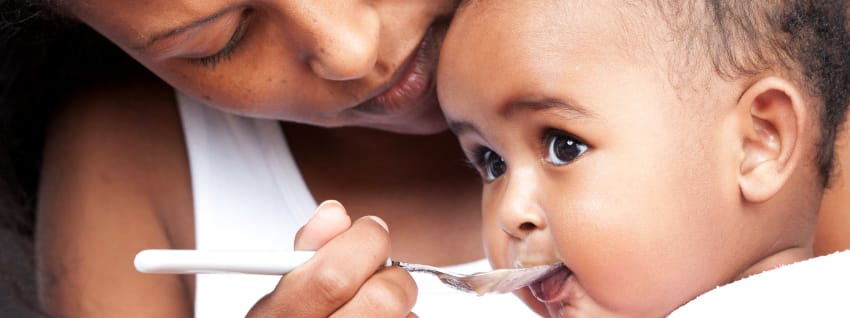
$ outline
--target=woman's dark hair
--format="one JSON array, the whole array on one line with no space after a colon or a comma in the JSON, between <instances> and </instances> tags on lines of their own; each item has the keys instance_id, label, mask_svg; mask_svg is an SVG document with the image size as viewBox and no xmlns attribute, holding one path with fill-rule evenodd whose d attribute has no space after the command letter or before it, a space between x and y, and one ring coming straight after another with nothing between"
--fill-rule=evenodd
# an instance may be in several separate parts
<instances>
[{"instance_id":1,"label":"woman's dark hair","mask_svg":"<svg viewBox=\"0 0 850 318\"><path fill-rule=\"evenodd\" d=\"M117 47L87 26L55 10L49 0L0 0L0 172L2 179L0 186L0 208L3 212L0 223L4 228L29 237L33 234L33 220L34 196L36 192L45 125L53 111L72 92L84 87L142 72L145 70Z\"/></svg>"},{"instance_id":2,"label":"woman's dark hair","mask_svg":"<svg viewBox=\"0 0 850 318\"><path fill-rule=\"evenodd\" d=\"M144 69L115 46L85 25L54 9L52 0L0 0L0 238L15 237L1 240L4 251L13 248L26 250L22 257L9 264L7 258L0 259L0 282L3 286L11 284L33 296L32 277L20 277L20 267L33 268L31 248L34 233L36 196L46 124L53 112L70 93L84 86L96 85L96 81L108 81L140 72ZM12 248L8 244L19 244Z\"/></svg>"}]
</instances>

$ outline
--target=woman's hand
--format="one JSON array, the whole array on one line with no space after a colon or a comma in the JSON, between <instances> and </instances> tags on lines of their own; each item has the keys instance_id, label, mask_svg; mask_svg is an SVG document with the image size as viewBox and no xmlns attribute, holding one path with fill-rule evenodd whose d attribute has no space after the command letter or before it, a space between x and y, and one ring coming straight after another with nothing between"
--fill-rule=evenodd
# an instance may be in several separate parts
<instances>
[{"instance_id":1,"label":"woman's hand","mask_svg":"<svg viewBox=\"0 0 850 318\"><path fill-rule=\"evenodd\" d=\"M283 277L274 291L257 302L249 313L247 317L327 317L332 316L347 317L351 316L372 317L416 317L411 311L418 293L415 283L407 272L396 267L382 267L389 256L390 246L387 225L378 217L363 217L352 224L350 219L342 205L335 201L325 201L317 210L315 214L296 236L295 250L317 250L316 254L306 263Z\"/></svg>"}]
</instances>

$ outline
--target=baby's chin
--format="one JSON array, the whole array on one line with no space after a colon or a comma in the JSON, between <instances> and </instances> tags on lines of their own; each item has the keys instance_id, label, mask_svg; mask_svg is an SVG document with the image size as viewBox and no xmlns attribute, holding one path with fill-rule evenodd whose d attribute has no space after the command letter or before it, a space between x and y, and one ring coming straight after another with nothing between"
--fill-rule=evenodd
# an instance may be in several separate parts
<instances>
[{"instance_id":1,"label":"baby's chin","mask_svg":"<svg viewBox=\"0 0 850 318\"><path fill-rule=\"evenodd\" d=\"M523 289L515 293L532 309L538 314L544 317L556 318L561 317L662 317L666 315L658 312L653 313L613 310L602 305L587 292L573 273L566 271L549 277L545 280Z\"/></svg>"},{"instance_id":2,"label":"baby's chin","mask_svg":"<svg viewBox=\"0 0 850 318\"><path fill-rule=\"evenodd\" d=\"M595 301L585 290L576 278L571 271L567 270L551 276L544 280L533 285L528 288L534 300L544 308L543 315L554 318L557 317L614 317L618 316L606 310Z\"/></svg>"}]
</instances>

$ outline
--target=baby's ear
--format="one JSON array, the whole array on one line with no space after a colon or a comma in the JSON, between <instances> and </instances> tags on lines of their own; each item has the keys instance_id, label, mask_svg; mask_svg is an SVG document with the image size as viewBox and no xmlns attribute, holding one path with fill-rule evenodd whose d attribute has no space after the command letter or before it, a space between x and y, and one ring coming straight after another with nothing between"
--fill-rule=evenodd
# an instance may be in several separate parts
<instances>
[{"instance_id":1,"label":"baby's ear","mask_svg":"<svg viewBox=\"0 0 850 318\"><path fill-rule=\"evenodd\" d=\"M805 107L801 93L792 82L779 78L769 77L757 81L747 88L738 101L738 112L742 145L738 181L742 196L748 202L763 202L771 198L779 191L805 158L802 156L803 130L810 125L810 111Z\"/></svg>"}]
</instances>

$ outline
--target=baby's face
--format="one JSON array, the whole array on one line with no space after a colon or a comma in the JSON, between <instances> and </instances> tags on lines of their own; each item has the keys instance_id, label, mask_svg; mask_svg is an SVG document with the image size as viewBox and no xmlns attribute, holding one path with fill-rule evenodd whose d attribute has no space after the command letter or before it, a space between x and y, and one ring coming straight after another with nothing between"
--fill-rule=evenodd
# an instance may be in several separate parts
<instances>
[{"instance_id":1,"label":"baby's face","mask_svg":"<svg viewBox=\"0 0 850 318\"><path fill-rule=\"evenodd\" d=\"M438 93L445 113L462 146L484 180L483 215L488 256L495 267L517 267L562 262L570 269L517 293L537 311L555 316L662 316L701 293L731 280L747 263L734 255L744 247L739 232L740 196L735 179L737 154L722 146L733 141L727 133L735 103L735 97L710 99L706 93L686 95L670 86L668 69L662 58L641 58L639 41L630 41L617 10L598 0L574 5L552 2L516 1L475 2L460 12L446 38L438 73ZM708 91L716 86L699 87Z\"/></svg>"}]
</instances>

